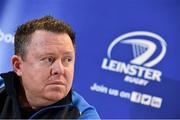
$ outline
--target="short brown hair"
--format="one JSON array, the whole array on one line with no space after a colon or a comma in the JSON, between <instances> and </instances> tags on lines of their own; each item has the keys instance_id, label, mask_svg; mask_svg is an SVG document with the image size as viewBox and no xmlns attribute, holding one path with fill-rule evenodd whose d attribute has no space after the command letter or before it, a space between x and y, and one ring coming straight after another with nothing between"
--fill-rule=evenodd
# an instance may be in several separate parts
<instances>
[{"instance_id":1,"label":"short brown hair","mask_svg":"<svg viewBox=\"0 0 180 120\"><path fill-rule=\"evenodd\" d=\"M25 59L26 55L26 49L28 45L29 45L31 41L31 37L32 33L33 33L37 30L44 30L57 33L67 33L71 39L74 46L75 48L75 34L72 29L68 24L64 22L54 18L55 17L49 16L45 16L43 17L38 19L34 19L26 23L19 26L16 31L15 36L14 42L15 54L21 56L23 60Z\"/></svg>"}]
</instances>

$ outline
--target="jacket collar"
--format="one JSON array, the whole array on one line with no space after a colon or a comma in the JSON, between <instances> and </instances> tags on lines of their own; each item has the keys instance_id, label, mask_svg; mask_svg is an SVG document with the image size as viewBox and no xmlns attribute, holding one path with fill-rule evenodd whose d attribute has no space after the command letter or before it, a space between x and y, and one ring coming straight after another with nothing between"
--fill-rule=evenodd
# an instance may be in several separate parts
<instances>
[{"instance_id":1,"label":"jacket collar","mask_svg":"<svg viewBox=\"0 0 180 120\"><path fill-rule=\"evenodd\" d=\"M18 87L20 84L19 78L20 79L16 74L15 72L11 71L6 73L1 73L0 76L4 79L5 87L6 90L9 96L16 96L18 88Z\"/></svg>"}]
</instances>

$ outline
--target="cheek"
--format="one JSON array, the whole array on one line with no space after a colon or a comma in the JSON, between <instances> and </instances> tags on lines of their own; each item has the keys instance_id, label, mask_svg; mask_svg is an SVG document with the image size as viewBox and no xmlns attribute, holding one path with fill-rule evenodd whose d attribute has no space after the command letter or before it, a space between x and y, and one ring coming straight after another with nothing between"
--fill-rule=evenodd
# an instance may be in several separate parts
<instances>
[{"instance_id":1,"label":"cheek","mask_svg":"<svg viewBox=\"0 0 180 120\"><path fill-rule=\"evenodd\" d=\"M38 68L31 66L33 67L27 67L24 69L23 70L22 78L23 80L24 85L25 83L26 88L31 89L42 89L44 86L45 81L48 79L49 74L49 70L47 69L42 69Z\"/></svg>"},{"instance_id":2,"label":"cheek","mask_svg":"<svg viewBox=\"0 0 180 120\"><path fill-rule=\"evenodd\" d=\"M70 70L66 70L66 79L68 83L68 87L71 87L73 81L74 75L74 69L68 69Z\"/></svg>"},{"instance_id":3,"label":"cheek","mask_svg":"<svg viewBox=\"0 0 180 120\"><path fill-rule=\"evenodd\" d=\"M32 64L28 64L23 66L23 70L21 70L25 73L23 74L27 74L32 77L44 76L45 74L45 76L48 75L50 70L49 69L49 68L41 66L41 65L38 64L40 63L30 63Z\"/></svg>"},{"instance_id":4,"label":"cheek","mask_svg":"<svg viewBox=\"0 0 180 120\"><path fill-rule=\"evenodd\" d=\"M37 96L41 96L46 86L47 77L44 75L37 73L35 74L30 74L26 75L24 79L23 78L23 83L26 90L32 94L36 96L37 94Z\"/></svg>"},{"instance_id":5,"label":"cheek","mask_svg":"<svg viewBox=\"0 0 180 120\"><path fill-rule=\"evenodd\" d=\"M70 78L68 79L73 78L74 74L74 67L72 66L69 68L65 69L65 70L67 74L66 76L68 77Z\"/></svg>"}]
</instances>

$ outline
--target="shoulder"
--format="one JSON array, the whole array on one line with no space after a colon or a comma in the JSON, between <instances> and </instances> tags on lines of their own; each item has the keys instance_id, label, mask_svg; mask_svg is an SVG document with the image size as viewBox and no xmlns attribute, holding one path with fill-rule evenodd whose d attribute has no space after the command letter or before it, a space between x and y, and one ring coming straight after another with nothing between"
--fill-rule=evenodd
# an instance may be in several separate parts
<instances>
[{"instance_id":1,"label":"shoulder","mask_svg":"<svg viewBox=\"0 0 180 120\"><path fill-rule=\"evenodd\" d=\"M2 106L4 106L7 96L7 94L5 88L4 82L2 78L0 76L0 112L4 107Z\"/></svg>"},{"instance_id":2,"label":"shoulder","mask_svg":"<svg viewBox=\"0 0 180 120\"><path fill-rule=\"evenodd\" d=\"M0 94L5 88L4 81L1 77L0 75Z\"/></svg>"},{"instance_id":3,"label":"shoulder","mask_svg":"<svg viewBox=\"0 0 180 120\"><path fill-rule=\"evenodd\" d=\"M76 92L74 91L72 91L72 97L73 105L75 105L79 110L81 114L80 119L100 119L100 118L95 108L86 102L86 100L80 95Z\"/></svg>"}]
</instances>

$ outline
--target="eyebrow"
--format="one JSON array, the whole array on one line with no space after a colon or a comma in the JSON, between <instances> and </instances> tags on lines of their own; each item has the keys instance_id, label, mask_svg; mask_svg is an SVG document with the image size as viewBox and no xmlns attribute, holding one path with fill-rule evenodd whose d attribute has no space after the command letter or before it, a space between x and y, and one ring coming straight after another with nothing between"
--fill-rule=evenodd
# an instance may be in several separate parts
<instances>
[{"instance_id":1,"label":"eyebrow","mask_svg":"<svg viewBox=\"0 0 180 120\"><path fill-rule=\"evenodd\" d=\"M66 54L64 55L68 54L66 55L73 54L73 51L67 51L63 53L62 51L62 54ZM55 53L47 51L46 53L45 51L45 54L50 55L55 55Z\"/></svg>"},{"instance_id":2,"label":"eyebrow","mask_svg":"<svg viewBox=\"0 0 180 120\"><path fill-rule=\"evenodd\" d=\"M64 53L62 54L73 54L73 51L68 51Z\"/></svg>"}]
</instances>

